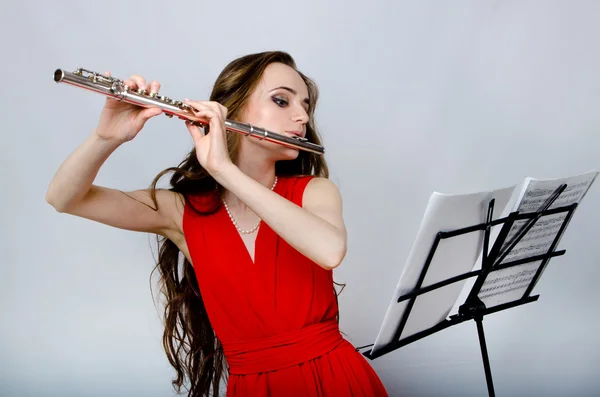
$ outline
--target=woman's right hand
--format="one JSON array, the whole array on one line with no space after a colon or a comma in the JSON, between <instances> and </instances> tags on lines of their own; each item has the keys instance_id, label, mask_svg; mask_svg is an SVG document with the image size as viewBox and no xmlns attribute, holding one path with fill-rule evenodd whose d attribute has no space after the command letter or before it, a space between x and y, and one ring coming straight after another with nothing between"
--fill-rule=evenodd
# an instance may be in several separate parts
<instances>
[{"instance_id":1,"label":"woman's right hand","mask_svg":"<svg viewBox=\"0 0 600 397\"><path fill-rule=\"evenodd\" d=\"M161 109L157 107L153 108L146 108L134 105L108 97L103 108L95 133L102 139L120 144L133 140L149 119L162 113ZM133 75L123 83L128 86L130 90L144 89L149 93L158 93L160 88L159 82L153 81L148 85L144 78L138 75ZM104 74L110 77L110 71Z\"/></svg>"}]
</instances>

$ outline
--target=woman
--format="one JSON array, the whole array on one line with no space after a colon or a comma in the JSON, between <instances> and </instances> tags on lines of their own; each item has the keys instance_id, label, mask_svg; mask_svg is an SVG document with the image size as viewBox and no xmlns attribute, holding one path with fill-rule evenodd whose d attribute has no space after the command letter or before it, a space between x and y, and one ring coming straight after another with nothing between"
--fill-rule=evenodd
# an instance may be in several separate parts
<instances>
[{"instance_id":1,"label":"woman","mask_svg":"<svg viewBox=\"0 0 600 397\"><path fill-rule=\"evenodd\" d=\"M346 234L339 191L328 179L328 168L322 156L225 131L225 118L241 121L289 136L298 135L320 145L313 118L318 93L315 84L298 70L292 57L282 52L265 52L241 57L227 65L216 81L209 101L186 101L209 125L209 133L204 135L198 127L186 124L195 146L178 167L169 168L158 175L149 189L124 192L92 184L100 167L113 151L136 136L148 120L162 113L159 108L144 109L107 98L97 127L85 142L65 160L49 186L46 199L56 210L124 229L151 233L161 236L157 268L161 271L162 290L166 297L164 347L178 375L173 383L178 392L189 377L189 396L217 395L221 379L227 379L227 396L386 396L385 388L366 360L341 336L338 326L337 296L333 287L332 270L340 264L346 253ZM157 93L161 84L136 75L125 81L129 87ZM155 189L158 179L168 172L173 172L170 189ZM180 275L179 253L185 257Z\"/></svg>"}]
</instances>

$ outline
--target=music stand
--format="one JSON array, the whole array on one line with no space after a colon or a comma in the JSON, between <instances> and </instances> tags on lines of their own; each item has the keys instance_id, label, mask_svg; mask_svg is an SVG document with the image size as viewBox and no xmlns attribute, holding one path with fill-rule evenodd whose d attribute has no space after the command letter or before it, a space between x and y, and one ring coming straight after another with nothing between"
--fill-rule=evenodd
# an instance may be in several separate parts
<instances>
[{"instance_id":1,"label":"music stand","mask_svg":"<svg viewBox=\"0 0 600 397\"><path fill-rule=\"evenodd\" d=\"M520 213L515 211L500 219L492 220L495 200L491 199L489 203L486 222L450 231L441 231L437 233L414 290L399 297L396 303L408 301L407 307L397 328L393 340L373 353L372 349L361 354L372 360L389 353L401 347L452 326L471 320L476 322L489 397L495 396L483 326L483 318L487 315L536 301L540 295L529 296L550 259L565 254L565 250L555 251L556 246L564 232L578 204L574 203L570 205L549 209L566 187L566 184L561 184L536 212ZM423 287L421 287L440 240L484 230L484 236L481 269L469 272ZM399 339L418 296L459 281L465 280L477 276L468 296L459 308L458 314L453 315L431 327L404 338ZM479 296L481 289L489 275L496 271L536 261L541 262L522 296L517 299L487 308ZM541 217L565 212L567 213L547 252L542 254L502 263L507 256ZM503 224L492 249L488 252L491 227ZM508 238L511 227L518 221L526 221L512 239Z\"/></svg>"}]
</instances>

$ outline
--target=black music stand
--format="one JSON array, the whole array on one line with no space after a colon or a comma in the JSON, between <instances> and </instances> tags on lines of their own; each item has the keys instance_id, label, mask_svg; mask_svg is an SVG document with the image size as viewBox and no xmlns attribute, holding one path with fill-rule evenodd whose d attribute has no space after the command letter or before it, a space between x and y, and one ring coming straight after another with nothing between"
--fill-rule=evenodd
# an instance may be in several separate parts
<instances>
[{"instance_id":1,"label":"black music stand","mask_svg":"<svg viewBox=\"0 0 600 397\"><path fill-rule=\"evenodd\" d=\"M566 251L554 251L578 204L548 209L566 188L567 184L561 184L537 211L521 214L515 211L503 218L492 220L495 199L490 200L486 222L480 224L446 232L438 232L429 253L414 290L399 297L397 303L408 300L408 304L392 341L375 352L371 351L363 352L364 356L372 360L389 353L401 347L452 326L473 319L476 323L489 396L495 396L483 326L483 317L489 314L537 301L540 295L529 296L544 269L551 258L563 255ZM484 237L481 269L462 274L425 287L421 287L440 240L482 230L485 232ZM418 296L448 285L472 277L477 277L471 290L465 301L459 308L458 314L452 316L427 329L401 339L400 336L409 317L413 306ZM492 272L536 261L542 261L521 298L512 301L487 308L478 296L486 279ZM567 213L548 251L543 254L503 263L503 260L541 217L563 212ZM488 254L490 231L491 227L503 224L494 245ZM514 223L521 220L527 220L512 240L506 240Z\"/></svg>"}]
</instances>

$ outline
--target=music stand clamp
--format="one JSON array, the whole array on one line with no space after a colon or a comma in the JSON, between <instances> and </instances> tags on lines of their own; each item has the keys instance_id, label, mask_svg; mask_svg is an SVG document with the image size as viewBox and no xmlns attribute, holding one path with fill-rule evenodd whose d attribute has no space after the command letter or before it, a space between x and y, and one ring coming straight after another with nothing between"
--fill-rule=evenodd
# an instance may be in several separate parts
<instances>
[{"instance_id":1,"label":"music stand clamp","mask_svg":"<svg viewBox=\"0 0 600 397\"><path fill-rule=\"evenodd\" d=\"M452 326L471 320L476 322L489 397L495 396L483 326L483 318L487 315L536 301L540 295L529 296L550 259L564 254L566 250L554 251L577 206L577 203L552 209L548 209L566 188L567 184L561 184L537 211L528 213L513 212L503 218L492 220L495 199L490 200L486 222L456 230L438 232L419 277L414 290L401 296L396 302L409 301L391 343L379 348L376 352L372 350L364 352L364 356L372 360L396 350L401 347ZM444 239L484 230L484 236L481 269L462 274L424 287L422 285L439 242ZM460 307L458 313L429 328L402 339L400 337L417 297L450 284L467 279L473 277L477 277L468 296ZM522 297L512 301L487 308L478 296L487 276L492 272L536 261L542 261ZM567 213L555 237L546 253L504 263L501 263L541 217L563 212ZM503 224L494 245L488 254L490 231L492 227ZM514 223L520 220L528 220L512 240L507 241L507 237ZM503 250L506 241L508 245Z\"/></svg>"}]
</instances>

